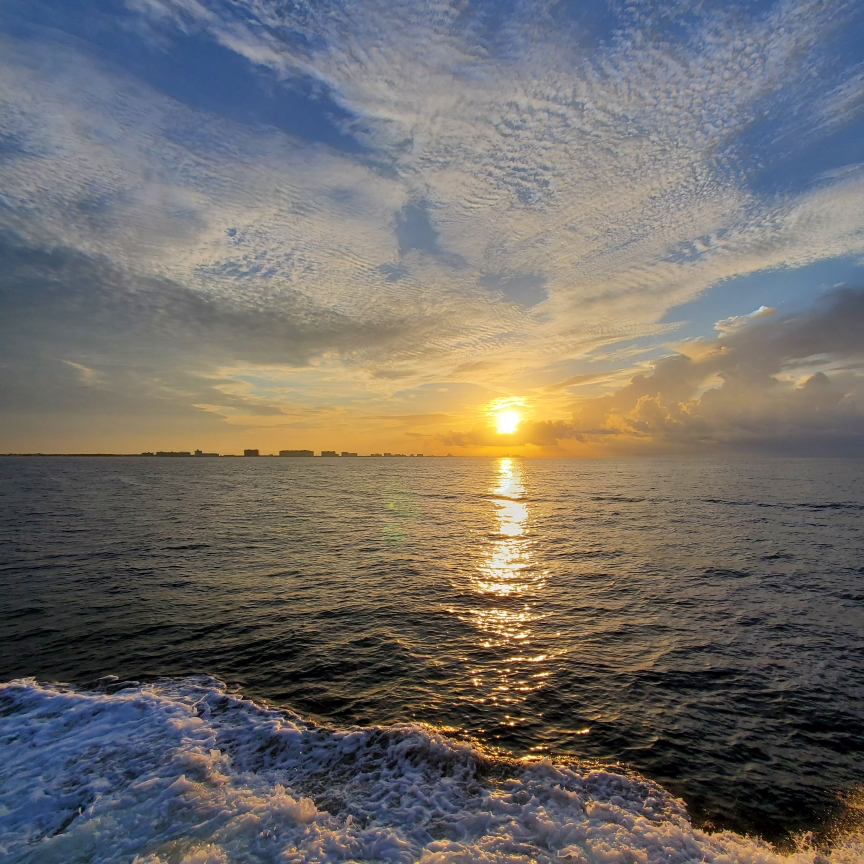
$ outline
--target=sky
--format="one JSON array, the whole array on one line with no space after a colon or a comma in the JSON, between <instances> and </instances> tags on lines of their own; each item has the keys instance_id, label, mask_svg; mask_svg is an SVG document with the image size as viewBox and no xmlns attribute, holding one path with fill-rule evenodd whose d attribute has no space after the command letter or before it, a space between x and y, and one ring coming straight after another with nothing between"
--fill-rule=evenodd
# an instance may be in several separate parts
<instances>
[{"instance_id":1,"label":"sky","mask_svg":"<svg viewBox=\"0 0 864 864\"><path fill-rule=\"evenodd\" d=\"M4 0L0 5L0 452L135 452L164 449L270 453L294 448L465 455L585 456L674 455L864 455L864 6L857 0L750 2L420 0ZM501 413L519 420L513 432L498 432Z\"/></svg>"}]
</instances>

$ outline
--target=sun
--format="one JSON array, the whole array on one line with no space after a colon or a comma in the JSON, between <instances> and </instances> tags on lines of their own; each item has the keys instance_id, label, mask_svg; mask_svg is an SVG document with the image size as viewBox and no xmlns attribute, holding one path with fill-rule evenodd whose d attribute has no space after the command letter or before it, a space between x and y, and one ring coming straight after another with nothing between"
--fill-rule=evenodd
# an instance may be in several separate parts
<instances>
[{"instance_id":1,"label":"sun","mask_svg":"<svg viewBox=\"0 0 864 864\"><path fill-rule=\"evenodd\" d=\"M521 419L519 412L511 409L498 412L496 416L496 426L498 434L513 434L516 430Z\"/></svg>"}]
</instances>

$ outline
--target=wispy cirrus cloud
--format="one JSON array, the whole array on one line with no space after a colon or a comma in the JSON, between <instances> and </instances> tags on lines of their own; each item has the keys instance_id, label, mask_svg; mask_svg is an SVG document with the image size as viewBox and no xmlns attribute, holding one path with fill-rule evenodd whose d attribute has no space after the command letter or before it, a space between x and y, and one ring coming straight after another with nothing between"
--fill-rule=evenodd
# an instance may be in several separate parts
<instances>
[{"instance_id":1,"label":"wispy cirrus cloud","mask_svg":"<svg viewBox=\"0 0 864 864\"><path fill-rule=\"evenodd\" d=\"M75 372L79 382L85 386L91 387L98 386L104 381L104 377L99 371L80 363L68 359L60 361Z\"/></svg>"}]
</instances>

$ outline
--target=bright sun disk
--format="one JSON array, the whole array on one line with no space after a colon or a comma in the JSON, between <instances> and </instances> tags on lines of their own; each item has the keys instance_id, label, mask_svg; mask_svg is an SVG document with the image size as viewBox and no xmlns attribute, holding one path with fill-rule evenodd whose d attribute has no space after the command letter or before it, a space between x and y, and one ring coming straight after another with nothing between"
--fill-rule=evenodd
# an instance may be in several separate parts
<instances>
[{"instance_id":1,"label":"bright sun disk","mask_svg":"<svg viewBox=\"0 0 864 864\"><path fill-rule=\"evenodd\" d=\"M511 434L515 432L521 419L520 414L514 410L505 410L497 414L496 418L497 432L500 434Z\"/></svg>"}]
</instances>

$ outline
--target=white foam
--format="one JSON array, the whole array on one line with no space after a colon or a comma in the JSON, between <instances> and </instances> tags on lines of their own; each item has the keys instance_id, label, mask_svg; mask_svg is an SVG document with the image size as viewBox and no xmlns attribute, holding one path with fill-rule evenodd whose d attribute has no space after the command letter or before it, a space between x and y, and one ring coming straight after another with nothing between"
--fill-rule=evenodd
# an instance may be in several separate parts
<instances>
[{"instance_id":1,"label":"white foam","mask_svg":"<svg viewBox=\"0 0 864 864\"><path fill-rule=\"evenodd\" d=\"M125 689L113 693L85 692L23 680L0 685L0 853L7 862L133 862L145 864L220 864L226 862L420 861L424 864L451 862L546 862L565 860L579 864L648 864L672 862L820 864L820 856L808 849L784 859L762 842L727 832L708 835L692 827L682 804L652 782L603 770L493 759L426 728L411 725L338 730L315 726L286 711L267 708L227 693L219 681L197 678ZM854 834L832 852L832 864L864 862L862 837Z\"/></svg>"}]
</instances>

